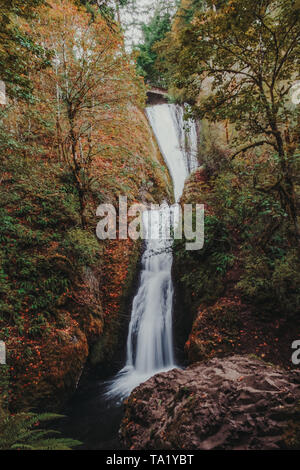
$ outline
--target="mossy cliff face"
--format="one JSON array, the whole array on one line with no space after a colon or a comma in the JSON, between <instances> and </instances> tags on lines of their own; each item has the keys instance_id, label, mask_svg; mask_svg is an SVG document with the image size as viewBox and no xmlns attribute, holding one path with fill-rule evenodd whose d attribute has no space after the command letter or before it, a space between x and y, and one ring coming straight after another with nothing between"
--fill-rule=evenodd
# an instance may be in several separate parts
<instances>
[{"instance_id":1,"label":"mossy cliff face","mask_svg":"<svg viewBox=\"0 0 300 470\"><path fill-rule=\"evenodd\" d=\"M203 250L193 251L187 251L185 247L186 239L175 241L174 248L173 276L175 287L175 307L174 318L175 344L180 358L180 351L182 351L192 328L193 321L200 303L210 304L217 300L222 294L224 290L224 275L226 271L227 265L230 261L228 254L229 242L229 235L221 221L217 218L207 204L204 204L205 208L205 244ZM203 194L209 187L206 171L201 167L187 181L181 201L182 204L203 204L205 201Z\"/></svg>"},{"instance_id":2,"label":"mossy cliff face","mask_svg":"<svg viewBox=\"0 0 300 470\"><path fill-rule=\"evenodd\" d=\"M130 297L138 263L141 246L140 242L124 241L99 241L96 236L96 227L99 220L95 215L99 202L110 202L117 205L118 197L127 193L129 201L159 202L163 198L169 199L171 192L170 179L142 109L131 109L132 114L131 127L119 130L116 148L109 157L95 159L95 182L85 210L87 223L85 227L81 226L79 199L72 175L63 163L37 156L24 158L15 151L2 158L1 166L0 253L1 264L0 275L0 339L6 342L9 383L5 393L3 386L2 395L9 392L9 405L12 410L37 409L58 409L74 391L89 355L93 365L100 365L102 369L111 370L112 361L119 346L120 325L124 323L124 312L128 314L126 300ZM119 149L126 138L126 152Z\"/></svg>"},{"instance_id":3,"label":"mossy cliff face","mask_svg":"<svg viewBox=\"0 0 300 470\"><path fill-rule=\"evenodd\" d=\"M118 240L113 242L108 243L104 253L106 260L101 277L102 304L104 313L104 333L100 335L92 346L89 360L89 364L100 377L110 376L123 366L128 325L130 317L132 298L135 291L138 277L141 248L141 242L123 241Z\"/></svg>"},{"instance_id":4,"label":"mossy cliff face","mask_svg":"<svg viewBox=\"0 0 300 470\"><path fill-rule=\"evenodd\" d=\"M270 362L291 368L295 367L291 361L291 345L299 336L300 327L297 312L299 308L299 259L296 248L289 240L291 225L286 218L277 223L281 209L277 200L253 187L253 173L256 169L251 159L242 159L227 165L227 151L225 147L207 156L207 162L195 172L186 183L181 203L205 204L205 238L203 250L185 251L185 240L175 242L173 274L175 286L175 311L174 318L175 340L177 351L184 350L185 354L179 358L191 363L233 353L254 354Z\"/></svg>"}]
</instances>

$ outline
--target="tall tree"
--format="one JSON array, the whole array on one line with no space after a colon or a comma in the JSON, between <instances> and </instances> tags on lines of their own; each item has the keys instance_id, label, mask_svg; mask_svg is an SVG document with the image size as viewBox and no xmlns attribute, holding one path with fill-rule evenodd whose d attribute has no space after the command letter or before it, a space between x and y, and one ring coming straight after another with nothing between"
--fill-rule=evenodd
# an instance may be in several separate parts
<instances>
[{"instance_id":1,"label":"tall tree","mask_svg":"<svg viewBox=\"0 0 300 470\"><path fill-rule=\"evenodd\" d=\"M140 96L141 84L136 75L134 65L124 51L122 38L118 31L113 31L99 13L94 19L84 8L77 8L71 0L49 0L50 9L46 7L41 14L39 22L33 22L32 33L38 41L45 43L53 52L53 67L35 77L36 92L43 98L40 104L45 120L47 115L50 122L55 122L55 144L60 159L65 161L73 175L79 196L82 225L86 225L85 212L87 200L94 177L93 170L93 163L96 157L104 153L106 144L104 130L107 123L115 119L123 110L127 111L132 101L138 102Z\"/></svg>"},{"instance_id":2,"label":"tall tree","mask_svg":"<svg viewBox=\"0 0 300 470\"><path fill-rule=\"evenodd\" d=\"M163 77L161 75L159 71L156 67L157 53L153 48L154 45L165 37L167 32L171 30L171 17L169 12L161 12L160 10L156 10L155 14L150 20L148 24L143 24L142 27L143 39L142 43L138 45L139 53L137 60L138 69L148 82L154 85L164 85Z\"/></svg>"},{"instance_id":3,"label":"tall tree","mask_svg":"<svg viewBox=\"0 0 300 470\"><path fill-rule=\"evenodd\" d=\"M246 0L231 0L219 2L216 9L216 2L207 0L207 10L197 9L192 22L179 30L173 31L160 47L166 72L175 88L180 92L182 99L191 103L196 114L212 121L221 120L228 120L236 126L243 144L238 150L232 153L232 159L251 149L262 148L273 152L277 171L276 176L270 185L263 185L262 191L277 193L295 228L296 237L300 240L295 189L297 150L299 143L299 107L293 106L290 96L290 92L299 74L300 48L300 6L297 0L259 0L253 3ZM211 89L211 93L199 99L204 89Z\"/></svg>"}]
</instances>

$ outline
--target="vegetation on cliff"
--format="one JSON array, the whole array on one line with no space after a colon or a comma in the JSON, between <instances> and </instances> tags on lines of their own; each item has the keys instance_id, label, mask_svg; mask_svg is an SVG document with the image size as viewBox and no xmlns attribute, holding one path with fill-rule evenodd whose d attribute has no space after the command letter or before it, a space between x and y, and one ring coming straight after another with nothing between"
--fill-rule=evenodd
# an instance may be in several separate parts
<instances>
[{"instance_id":1,"label":"vegetation on cliff","mask_svg":"<svg viewBox=\"0 0 300 470\"><path fill-rule=\"evenodd\" d=\"M160 67L169 85L170 92L179 100L189 102L193 116L201 120L199 140L199 161L203 166L187 183L182 203L204 203L206 211L205 222L205 244L202 252L186 252L182 241L174 243L175 259L174 275L188 309L198 316L186 347L191 361L232 350L227 346L229 341L236 347L288 365L290 361L290 347L297 324L300 298L299 281L299 131L300 108L293 95L299 67L300 10L298 1L263 1L253 3L242 0L219 2L198 2L189 0L182 2L171 31L156 48L160 55ZM239 322L239 329L223 328L230 321ZM251 332L246 341L241 338L247 327ZM273 337L277 338L279 345L269 347ZM269 322L267 328L263 328L262 320ZM259 341L248 341L251 335ZM287 325L293 325L286 334Z\"/></svg>"},{"instance_id":2,"label":"vegetation on cliff","mask_svg":"<svg viewBox=\"0 0 300 470\"><path fill-rule=\"evenodd\" d=\"M7 2L0 0L0 78L6 84L7 104L0 109L0 338L6 345L7 365L0 365L0 449L68 448L78 444L74 441L54 438L36 425L51 416L30 414L29 410L58 410L74 390L86 363L104 373L114 372L116 352L123 348L123 327L128 318L128 306L139 260L141 244L130 240L98 240L95 231L97 223L96 210L100 203L117 204L119 195L126 195L129 203L172 200L170 178L143 110L146 100L144 79L152 85L167 86L173 101L187 104L185 112L199 122L199 168L187 181L181 203L205 204L205 244L201 251L185 251L186 239L174 242L174 278L183 309L176 313L175 323L184 337L186 357L191 362L236 353L252 353L271 362L290 368L291 342L299 337L300 277L299 244L299 140L300 108L294 86L299 86L300 5L298 0L220 0L181 0L176 16L161 1L148 23L143 26L144 41L133 54L127 52L119 21L120 8L131 1L33 0ZM287 447L299 446L299 410L295 404L296 416L284 436ZM175 398L192 414L194 398L184 387ZM169 424L169 446L187 446L171 420ZM152 447L153 437L163 449L166 435L153 427L153 435L145 431ZM132 445L132 417L129 413L123 427L124 437ZM167 411L169 419L176 408L172 405ZM184 409L180 423L186 424L186 413ZM161 408L161 396L155 406Z\"/></svg>"},{"instance_id":3,"label":"vegetation on cliff","mask_svg":"<svg viewBox=\"0 0 300 470\"><path fill-rule=\"evenodd\" d=\"M124 296L128 296L141 245L130 241L101 241L96 238L96 207L103 202L116 203L120 194L127 195L129 202L140 200L157 203L163 197L169 197L170 180L153 136L143 112L145 97L143 82L137 77L132 59L124 50L122 37L117 29L112 29L100 13L95 15L71 0L53 0L42 6L35 2L25 2L33 6L30 14L11 15L20 33L28 37L29 45L39 52L43 60L42 65L30 52L19 58L26 69L26 83L21 83L23 92L16 96L14 80L5 75L8 97L7 107L1 107L1 207L0 212L1 228L0 313L1 339L6 342L9 379L9 407L15 411L36 408L58 409L74 389L93 344L103 342L100 356L93 352L93 363L103 363L109 368L109 358L118 343L120 324L124 310ZM6 54L14 56L10 43L6 43ZM12 66L11 73L16 77L18 72ZM6 393L8 387L2 386L2 392Z\"/></svg>"},{"instance_id":4,"label":"vegetation on cliff","mask_svg":"<svg viewBox=\"0 0 300 470\"><path fill-rule=\"evenodd\" d=\"M156 65L157 59L157 53L153 47L167 35L165 34L171 30L171 17L169 12L162 13L158 9L156 11L148 24L142 24L143 42L138 45L139 55L138 53L137 62L138 70L148 83L158 86L164 86L165 82Z\"/></svg>"}]
</instances>

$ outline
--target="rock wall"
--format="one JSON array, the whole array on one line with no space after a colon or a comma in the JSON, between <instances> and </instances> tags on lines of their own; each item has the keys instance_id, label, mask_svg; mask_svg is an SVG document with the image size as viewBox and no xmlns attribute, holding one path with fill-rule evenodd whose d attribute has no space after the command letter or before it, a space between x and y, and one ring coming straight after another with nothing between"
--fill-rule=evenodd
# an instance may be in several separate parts
<instances>
[{"instance_id":1,"label":"rock wall","mask_svg":"<svg viewBox=\"0 0 300 470\"><path fill-rule=\"evenodd\" d=\"M198 449L203 450L264 450L287 449L291 440L290 433L297 405L300 398L300 372L291 373L267 364L251 357L235 355L221 359L216 358L204 363L192 365L185 370L176 369L155 376L135 389L125 404L125 413L120 432L122 441L126 448L133 450L145 449L150 450Z\"/></svg>"},{"instance_id":2,"label":"rock wall","mask_svg":"<svg viewBox=\"0 0 300 470\"><path fill-rule=\"evenodd\" d=\"M261 209L267 202L264 192L255 189L254 179L263 175L250 175L248 165L256 168L268 155L241 157L239 162L230 163L229 145L237 131L226 123L210 123L203 120L199 126L199 169L187 180L180 204L205 204L205 237L203 250L188 253L185 249L185 242L175 242L173 273L175 293L174 325L176 352L181 364L195 362L230 353L245 354L254 354L268 361L289 368L294 366L291 361L291 343L299 338L300 324L299 316L295 314L299 309L299 290L297 286L299 267L299 257L288 239L290 230L288 221L278 226L278 233L267 229L270 216ZM267 178L268 171L262 177Z\"/></svg>"},{"instance_id":3,"label":"rock wall","mask_svg":"<svg viewBox=\"0 0 300 470\"><path fill-rule=\"evenodd\" d=\"M62 162L38 157L23 159L13 154L3 162L3 172L1 180L1 206L0 218L2 246L0 250L1 272L0 276L1 298L0 338L6 342L9 382L4 388L0 383L1 396L8 396L11 410L42 409L58 410L74 391L89 357L89 365L98 368L99 374L111 373L122 353L122 338L126 338L126 326L129 319L131 297L136 277L141 247L141 243L128 240L120 242L113 240L101 241L96 238L95 232L97 224L96 209L100 202L111 202L117 206L119 195L127 195L129 204L136 201L157 202L171 197L172 191L169 174L142 109L131 106L132 117L116 134L110 152L94 160L94 181L85 212L87 223L85 229L80 226L79 203L72 175Z\"/></svg>"}]
</instances>

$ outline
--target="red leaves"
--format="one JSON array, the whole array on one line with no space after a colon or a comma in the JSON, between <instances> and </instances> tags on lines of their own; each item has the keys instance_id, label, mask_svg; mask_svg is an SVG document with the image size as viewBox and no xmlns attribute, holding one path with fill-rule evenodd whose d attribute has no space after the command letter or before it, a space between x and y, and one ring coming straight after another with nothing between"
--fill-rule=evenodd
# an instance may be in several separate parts
<instances>
[{"instance_id":1,"label":"red leaves","mask_svg":"<svg viewBox=\"0 0 300 470\"><path fill-rule=\"evenodd\" d=\"M104 252L104 265L102 277L102 284L101 288L103 296L103 300L102 304L105 315L109 317L118 313L122 296L127 278L130 261L134 248L132 240L113 240L107 241L107 245Z\"/></svg>"}]
</instances>

